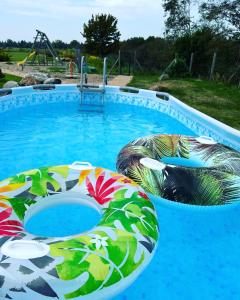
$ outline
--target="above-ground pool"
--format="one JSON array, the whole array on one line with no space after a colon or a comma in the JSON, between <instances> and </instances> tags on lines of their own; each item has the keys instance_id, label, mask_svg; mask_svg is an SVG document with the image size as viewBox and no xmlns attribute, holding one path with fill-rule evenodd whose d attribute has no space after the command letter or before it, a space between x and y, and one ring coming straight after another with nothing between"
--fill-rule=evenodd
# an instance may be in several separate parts
<instances>
[{"instance_id":1,"label":"above-ground pool","mask_svg":"<svg viewBox=\"0 0 240 300\"><path fill-rule=\"evenodd\" d=\"M210 136L215 140L240 151L240 133L233 129L187 106L168 94L132 89L120 89L116 87L106 87L103 105L100 93L85 93L83 101L88 105L83 107L80 102L80 92L75 85L61 85L49 90L35 89L31 87L12 89L0 98L0 180L24 171L45 166L70 164L75 161L89 161L94 165L114 170L116 166L116 159L120 149L129 142L140 137L152 134L181 134L195 136ZM240 300L240 262L239 258L240 240L240 203L222 207L199 207L172 203L167 200L151 197L157 211L160 229L158 248L151 263L134 283L130 287L114 298L116 300L149 299L176 300L200 300L205 299ZM47 235L47 228L55 226L51 233L55 237L61 230L62 222L66 222L63 235L77 233L80 228L77 221L79 210L69 207L74 219L69 232L67 228L66 207L58 208L33 217L32 224L26 224L28 230ZM86 224L93 225L92 219L94 215L86 211ZM0 276L6 268L0 258ZM14 297L16 291L12 291L10 297Z\"/></svg>"}]
</instances>

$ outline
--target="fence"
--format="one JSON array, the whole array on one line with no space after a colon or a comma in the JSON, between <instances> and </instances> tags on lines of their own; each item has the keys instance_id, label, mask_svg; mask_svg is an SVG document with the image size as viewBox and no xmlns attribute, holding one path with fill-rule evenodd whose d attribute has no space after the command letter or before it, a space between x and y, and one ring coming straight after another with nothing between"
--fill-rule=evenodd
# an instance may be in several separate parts
<instances>
[{"instance_id":1,"label":"fence","mask_svg":"<svg viewBox=\"0 0 240 300\"><path fill-rule=\"evenodd\" d=\"M189 76L207 78L210 80L221 80L225 82L236 84L240 86L240 47L233 49L225 49L225 52L210 49L207 53L193 52L188 55L178 55L178 59L185 63L185 68L178 68L169 75L174 77ZM115 55L111 55L109 58L109 69L111 74L118 74L131 75L141 73L162 74L174 59L174 52L165 53L157 52L151 54L146 51L119 51L119 53Z\"/></svg>"}]
</instances>

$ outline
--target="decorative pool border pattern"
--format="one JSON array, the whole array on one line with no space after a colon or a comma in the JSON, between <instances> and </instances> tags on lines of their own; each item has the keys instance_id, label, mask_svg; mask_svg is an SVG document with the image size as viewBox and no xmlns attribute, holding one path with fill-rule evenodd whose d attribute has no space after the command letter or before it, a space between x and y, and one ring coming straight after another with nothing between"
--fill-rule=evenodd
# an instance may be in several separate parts
<instances>
[{"instance_id":1,"label":"decorative pool border pattern","mask_svg":"<svg viewBox=\"0 0 240 300\"><path fill-rule=\"evenodd\" d=\"M189 106L167 93L144 90L128 87L122 88L115 86L107 86L105 92L104 101L107 103L122 103L132 105L140 106L156 110L160 112L165 113L174 118L192 130L197 135L203 135L212 137L216 141L224 144L240 151L240 131L234 129L198 111ZM33 86L9 89L9 90L0 89L0 113L13 109L28 106L37 105L42 103L73 102L80 102L81 93L77 85L41 85L37 86ZM101 97L100 93L86 92L84 97L91 97L91 104Z\"/></svg>"}]
</instances>

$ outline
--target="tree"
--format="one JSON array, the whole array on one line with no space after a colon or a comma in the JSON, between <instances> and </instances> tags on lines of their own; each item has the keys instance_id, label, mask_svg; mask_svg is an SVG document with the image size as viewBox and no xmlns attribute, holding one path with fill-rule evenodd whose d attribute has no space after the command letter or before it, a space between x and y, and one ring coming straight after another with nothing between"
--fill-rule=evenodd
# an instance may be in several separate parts
<instances>
[{"instance_id":1,"label":"tree","mask_svg":"<svg viewBox=\"0 0 240 300\"><path fill-rule=\"evenodd\" d=\"M56 40L52 42L53 47L57 49L67 49L68 48L68 44L63 42L64 41L58 40Z\"/></svg>"},{"instance_id":2,"label":"tree","mask_svg":"<svg viewBox=\"0 0 240 300\"><path fill-rule=\"evenodd\" d=\"M167 63L173 59L174 53L172 50L172 42L167 39L156 37L151 36L146 39L139 37L135 37L121 42L121 64L123 69L128 69L130 63L135 68L134 72L144 70L145 74L149 72L158 74L160 70L164 69ZM138 63L133 59L137 59Z\"/></svg>"},{"instance_id":3,"label":"tree","mask_svg":"<svg viewBox=\"0 0 240 300\"><path fill-rule=\"evenodd\" d=\"M224 33L230 36L235 34L239 36L240 28L240 0L209 0L211 1L204 2L201 6L201 12L203 20L209 22L212 26L216 28L220 31L224 31Z\"/></svg>"},{"instance_id":4,"label":"tree","mask_svg":"<svg viewBox=\"0 0 240 300\"><path fill-rule=\"evenodd\" d=\"M120 33L117 27L118 20L113 16L109 14L108 15L104 14L99 14L95 16L92 16L88 23L84 23L82 36L86 39L85 46L86 44L86 49L90 54L103 56L114 52L119 46Z\"/></svg>"},{"instance_id":5,"label":"tree","mask_svg":"<svg viewBox=\"0 0 240 300\"><path fill-rule=\"evenodd\" d=\"M72 40L69 44L69 47L73 49L76 48L80 48L81 44L76 40Z\"/></svg>"},{"instance_id":6,"label":"tree","mask_svg":"<svg viewBox=\"0 0 240 300\"><path fill-rule=\"evenodd\" d=\"M168 37L175 39L187 33L191 34L191 16L190 14L191 0L164 0L163 5L163 7L165 11L166 20L165 21L165 26L166 28L165 32Z\"/></svg>"}]
</instances>

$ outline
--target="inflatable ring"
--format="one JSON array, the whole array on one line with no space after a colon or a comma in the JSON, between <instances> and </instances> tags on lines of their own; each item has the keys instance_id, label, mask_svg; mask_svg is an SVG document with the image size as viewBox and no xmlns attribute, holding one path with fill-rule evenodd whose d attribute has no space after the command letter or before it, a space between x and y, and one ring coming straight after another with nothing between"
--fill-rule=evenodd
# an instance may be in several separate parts
<instances>
[{"instance_id":1,"label":"inflatable ring","mask_svg":"<svg viewBox=\"0 0 240 300\"><path fill-rule=\"evenodd\" d=\"M221 144L217 143L212 139L207 137L192 137L180 135L153 135L147 137L138 139L125 146L119 153L117 163L117 170L121 173L129 177L142 186L145 191L154 195L170 200L187 204L200 205L222 205L236 202L240 200L240 153L235 150Z\"/></svg>"},{"instance_id":2,"label":"inflatable ring","mask_svg":"<svg viewBox=\"0 0 240 300\"><path fill-rule=\"evenodd\" d=\"M131 180L121 175L102 168L96 168L88 164L75 163L69 166L56 166L36 169L22 173L0 182L0 298L23 300L28 299L40 300L53 298L64 299L105 299L115 295L132 283L150 261L156 248L158 237L158 226L154 207L142 189ZM25 231L23 224L28 216L43 206L64 202L80 203L94 207L102 213L102 219L96 227L89 231L78 235L60 238L44 238L35 236Z\"/></svg>"}]
</instances>

